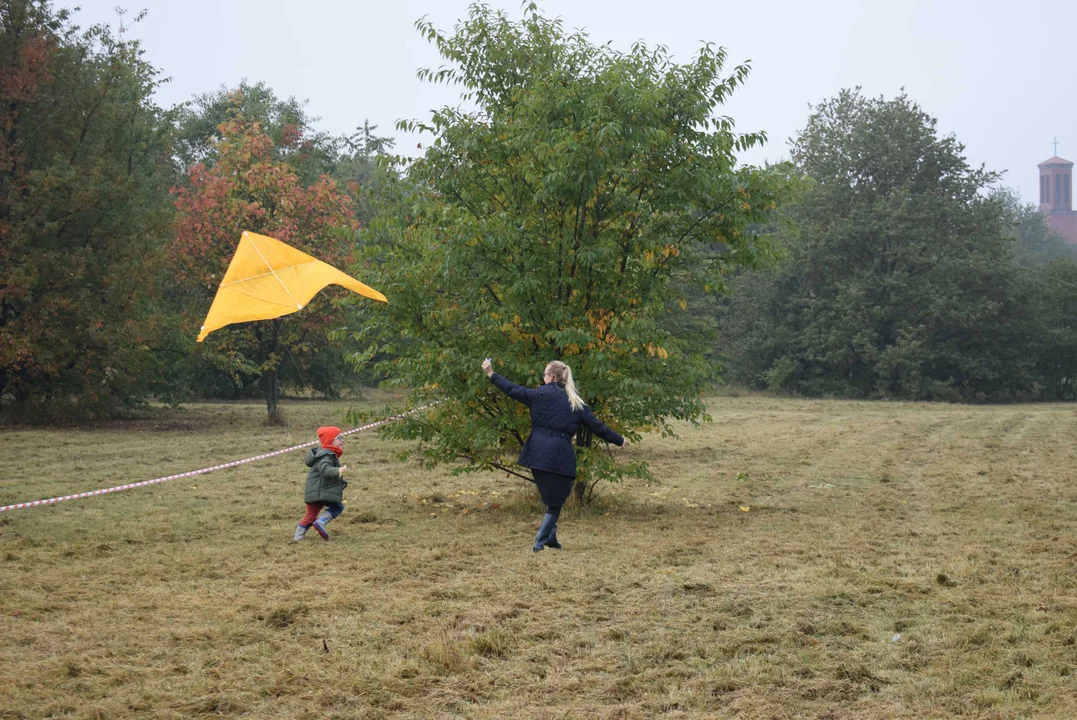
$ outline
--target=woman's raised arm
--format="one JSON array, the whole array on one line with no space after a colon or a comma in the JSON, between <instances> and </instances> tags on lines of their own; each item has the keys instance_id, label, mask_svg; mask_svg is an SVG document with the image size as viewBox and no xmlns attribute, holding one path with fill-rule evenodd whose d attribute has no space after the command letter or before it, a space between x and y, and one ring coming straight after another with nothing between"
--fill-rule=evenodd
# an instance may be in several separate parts
<instances>
[{"instance_id":1,"label":"woman's raised arm","mask_svg":"<svg viewBox=\"0 0 1077 720\"><path fill-rule=\"evenodd\" d=\"M530 406L535 396L536 390L517 385L503 377L493 371L491 358L487 358L482 365L483 370L494 385L511 398Z\"/></svg>"}]
</instances>

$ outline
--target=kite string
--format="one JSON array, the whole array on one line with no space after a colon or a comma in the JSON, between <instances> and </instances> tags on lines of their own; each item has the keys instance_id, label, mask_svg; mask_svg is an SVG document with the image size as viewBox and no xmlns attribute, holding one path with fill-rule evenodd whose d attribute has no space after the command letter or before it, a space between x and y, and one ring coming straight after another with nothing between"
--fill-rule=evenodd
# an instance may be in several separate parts
<instances>
[{"instance_id":1,"label":"kite string","mask_svg":"<svg viewBox=\"0 0 1077 720\"><path fill-rule=\"evenodd\" d=\"M297 302L290 292L288 288L261 252L254 240L249 238L252 246L269 269L273 275L278 281L289 297L298 309L302 309L302 305Z\"/></svg>"},{"instance_id":2,"label":"kite string","mask_svg":"<svg viewBox=\"0 0 1077 720\"><path fill-rule=\"evenodd\" d=\"M3 506L0 506L0 512L30 507L53 504L63 501L105 494L164 482L176 479L195 476L218 470L225 469L276 456L318 444L318 440L307 443L206 468L128 484L74 494ZM348 435L381 426L438 405L441 401L437 401L397 415L356 428L342 432L341 435Z\"/></svg>"},{"instance_id":3,"label":"kite string","mask_svg":"<svg viewBox=\"0 0 1077 720\"><path fill-rule=\"evenodd\" d=\"M304 387L308 386L307 382L304 375L292 353L289 346L285 344L285 349L290 357Z\"/></svg>"}]
</instances>

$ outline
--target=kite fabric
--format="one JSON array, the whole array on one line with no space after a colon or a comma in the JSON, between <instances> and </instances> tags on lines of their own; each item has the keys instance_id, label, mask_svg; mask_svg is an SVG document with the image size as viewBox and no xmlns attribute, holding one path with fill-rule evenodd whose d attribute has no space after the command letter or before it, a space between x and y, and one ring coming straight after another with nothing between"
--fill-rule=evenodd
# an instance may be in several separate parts
<instances>
[{"instance_id":1,"label":"kite fabric","mask_svg":"<svg viewBox=\"0 0 1077 720\"><path fill-rule=\"evenodd\" d=\"M234 256L221 283L197 339L200 343L210 332L233 323L270 319L299 311L319 292L329 284L337 284L371 299L388 302L384 295L331 266L274 238L244 231Z\"/></svg>"}]
</instances>

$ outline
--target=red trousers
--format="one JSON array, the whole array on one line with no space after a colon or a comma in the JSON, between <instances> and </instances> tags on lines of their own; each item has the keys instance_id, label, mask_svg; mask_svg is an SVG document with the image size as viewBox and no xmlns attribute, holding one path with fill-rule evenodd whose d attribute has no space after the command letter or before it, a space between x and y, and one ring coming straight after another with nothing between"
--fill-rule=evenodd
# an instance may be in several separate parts
<instances>
[{"instance_id":1,"label":"red trousers","mask_svg":"<svg viewBox=\"0 0 1077 720\"><path fill-rule=\"evenodd\" d=\"M324 503L306 503L306 513L305 515L299 524L304 527L311 527L325 505Z\"/></svg>"}]
</instances>

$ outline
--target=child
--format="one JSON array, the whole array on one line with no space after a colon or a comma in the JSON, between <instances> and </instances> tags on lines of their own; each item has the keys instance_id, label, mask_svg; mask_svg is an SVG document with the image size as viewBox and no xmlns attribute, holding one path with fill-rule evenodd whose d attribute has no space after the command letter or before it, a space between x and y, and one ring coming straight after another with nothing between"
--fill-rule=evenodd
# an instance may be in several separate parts
<instances>
[{"instance_id":1,"label":"child","mask_svg":"<svg viewBox=\"0 0 1077 720\"><path fill-rule=\"evenodd\" d=\"M304 462L310 468L306 481L304 499L308 511L297 527L293 541L298 542L304 539L307 532L312 525L325 541L330 538L324 526L343 512L343 491L347 484L343 477L347 467L340 464L339 459L343 452L343 436L339 427L319 427L317 434L322 447L309 449Z\"/></svg>"}]
</instances>

